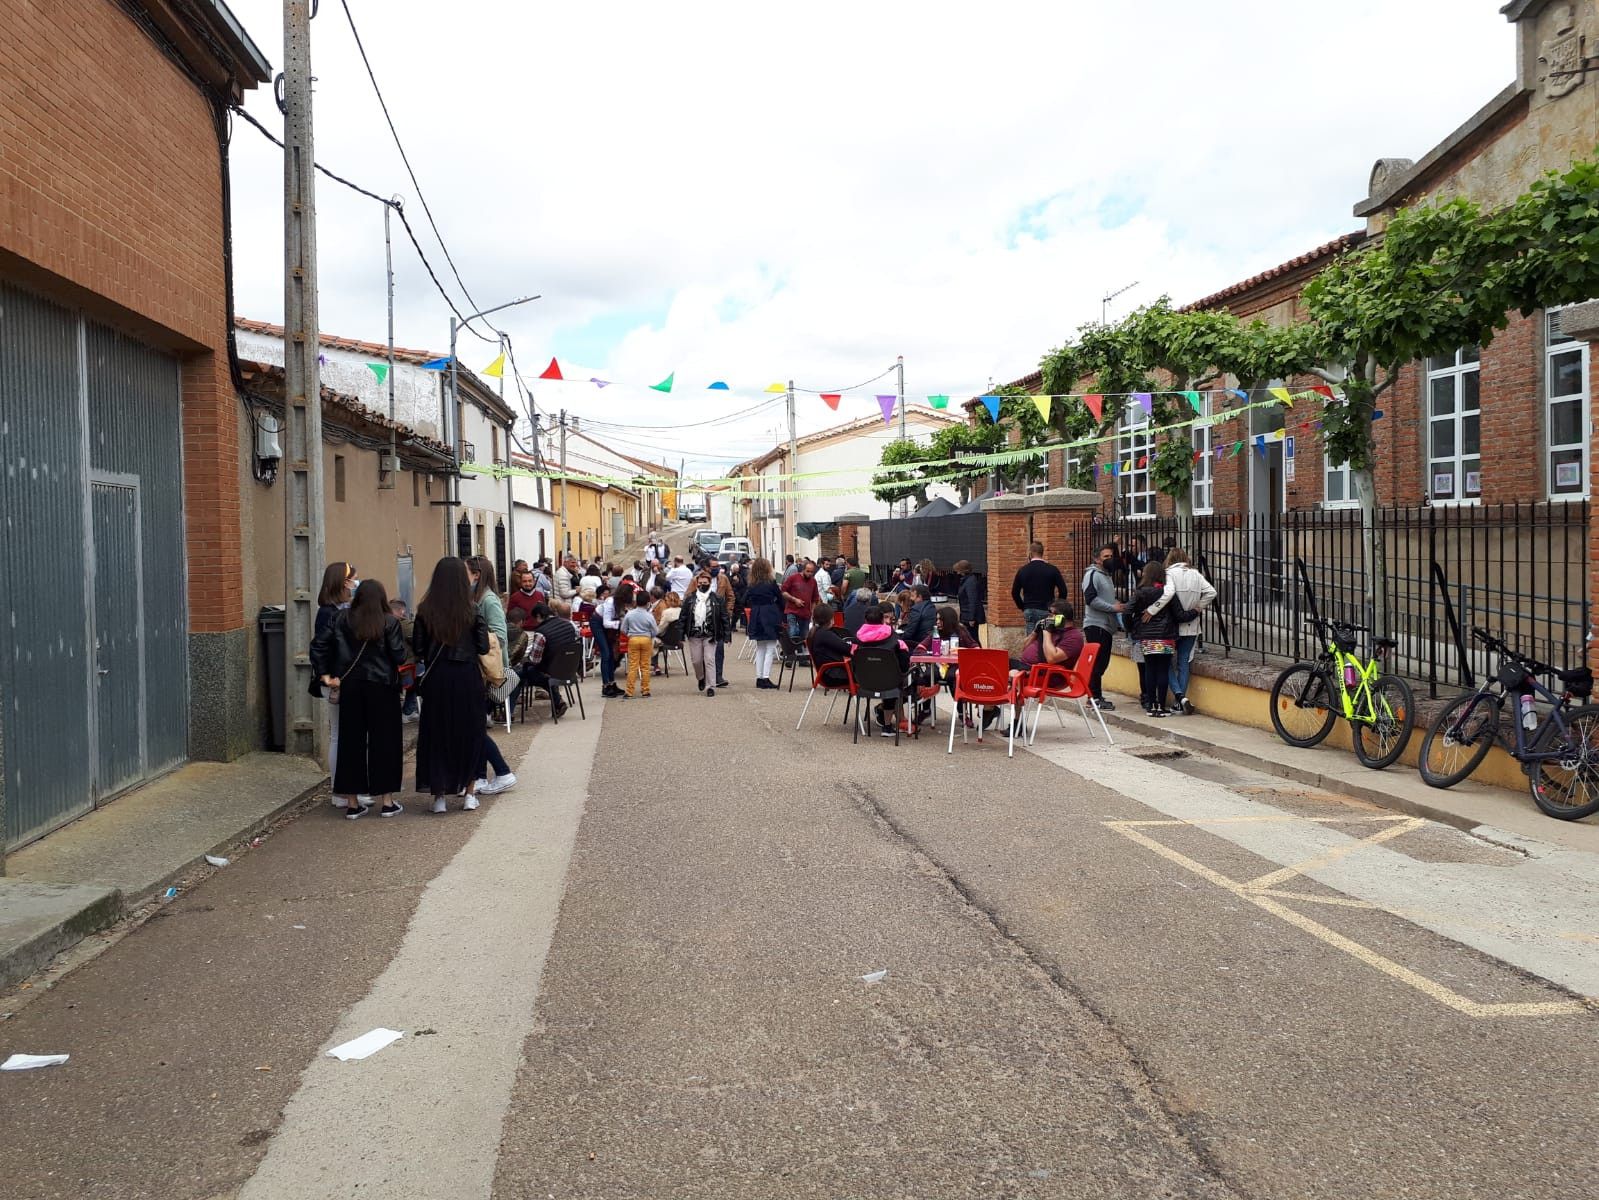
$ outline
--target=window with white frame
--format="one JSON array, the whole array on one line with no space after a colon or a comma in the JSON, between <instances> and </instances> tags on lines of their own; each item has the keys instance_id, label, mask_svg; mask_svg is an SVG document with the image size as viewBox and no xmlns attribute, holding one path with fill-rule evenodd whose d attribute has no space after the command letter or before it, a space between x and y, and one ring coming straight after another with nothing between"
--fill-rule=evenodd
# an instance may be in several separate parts
<instances>
[{"instance_id":1,"label":"window with white frame","mask_svg":"<svg viewBox=\"0 0 1599 1200\"><path fill-rule=\"evenodd\" d=\"M1588 402L1588 342L1573 339L1561 329L1562 308L1546 312L1545 368L1547 488L1550 499L1579 499L1587 496L1589 439Z\"/></svg>"},{"instance_id":2,"label":"window with white frame","mask_svg":"<svg viewBox=\"0 0 1599 1200\"><path fill-rule=\"evenodd\" d=\"M1117 440L1119 469L1117 493L1121 501L1122 515L1129 517L1153 517L1155 513L1155 496L1150 469L1150 461L1154 448L1149 415L1136 400L1131 400L1124 409L1120 434Z\"/></svg>"},{"instance_id":3,"label":"window with white frame","mask_svg":"<svg viewBox=\"0 0 1599 1200\"><path fill-rule=\"evenodd\" d=\"M1348 463L1334 464L1330 457L1324 457L1325 492L1324 507L1353 507L1359 500L1355 492L1351 470Z\"/></svg>"},{"instance_id":4,"label":"window with white frame","mask_svg":"<svg viewBox=\"0 0 1599 1200\"><path fill-rule=\"evenodd\" d=\"M1481 497L1480 406L1480 348L1470 347L1451 354L1426 359L1426 393L1428 432L1428 463L1427 494L1435 504L1477 500Z\"/></svg>"},{"instance_id":5,"label":"window with white frame","mask_svg":"<svg viewBox=\"0 0 1599 1200\"><path fill-rule=\"evenodd\" d=\"M1047 454L1041 454L1034 465L1039 474L1025 483L1024 494L1029 495L1039 494L1049 489L1048 473L1048 461Z\"/></svg>"},{"instance_id":6,"label":"window with white frame","mask_svg":"<svg viewBox=\"0 0 1599 1200\"><path fill-rule=\"evenodd\" d=\"M1211 413L1211 397L1207 392L1203 397L1197 420L1191 428L1191 438L1194 452L1197 456L1194 463L1191 490L1192 509L1195 514L1207 514L1213 512L1214 472L1213 468L1212 433L1209 421Z\"/></svg>"}]
</instances>

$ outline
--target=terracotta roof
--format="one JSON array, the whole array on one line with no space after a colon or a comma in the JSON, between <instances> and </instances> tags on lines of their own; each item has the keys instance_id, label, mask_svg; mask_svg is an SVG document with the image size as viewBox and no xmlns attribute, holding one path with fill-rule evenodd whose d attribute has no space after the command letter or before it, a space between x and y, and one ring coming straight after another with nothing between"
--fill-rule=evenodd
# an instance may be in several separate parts
<instances>
[{"instance_id":1,"label":"terracotta roof","mask_svg":"<svg viewBox=\"0 0 1599 1200\"><path fill-rule=\"evenodd\" d=\"M423 449L448 462L453 462L452 452L445 443L417 432L407 425L392 419L365 404L356 397L336 391L324 384L321 388L321 396L324 407L340 410L362 420L365 424L396 433L400 439L412 446ZM245 381L259 379L283 386L284 368L280 365L241 359L240 368Z\"/></svg>"},{"instance_id":2,"label":"terracotta roof","mask_svg":"<svg viewBox=\"0 0 1599 1200\"><path fill-rule=\"evenodd\" d=\"M1307 267L1335 257L1361 245L1367 238L1365 231L1354 231L1343 235L1308 252L1182 307L1179 311L1187 312L1212 308L1224 301Z\"/></svg>"}]
</instances>

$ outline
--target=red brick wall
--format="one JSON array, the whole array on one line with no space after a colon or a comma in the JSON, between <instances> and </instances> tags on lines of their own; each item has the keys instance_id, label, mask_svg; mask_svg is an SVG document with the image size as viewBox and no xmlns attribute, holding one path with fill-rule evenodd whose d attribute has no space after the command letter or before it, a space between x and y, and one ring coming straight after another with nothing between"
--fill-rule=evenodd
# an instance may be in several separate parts
<instances>
[{"instance_id":1,"label":"red brick wall","mask_svg":"<svg viewBox=\"0 0 1599 1200\"><path fill-rule=\"evenodd\" d=\"M227 363L219 153L209 103L196 87L116 5L102 0L0 0L0 131L0 268L145 339L185 355L182 377L191 628L208 632L238 628L243 622L237 477L238 427Z\"/></svg>"}]
</instances>

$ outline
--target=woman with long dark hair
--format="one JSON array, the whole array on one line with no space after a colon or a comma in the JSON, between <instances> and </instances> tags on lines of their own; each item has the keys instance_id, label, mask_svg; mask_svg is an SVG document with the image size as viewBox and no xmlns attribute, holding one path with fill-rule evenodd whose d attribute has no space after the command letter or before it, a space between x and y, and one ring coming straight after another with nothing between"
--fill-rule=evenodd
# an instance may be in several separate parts
<instances>
[{"instance_id":1,"label":"woman with long dark hair","mask_svg":"<svg viewBox=\"0 0 1599 1200\"><path fill-rule=\"evenodd\" d=\"M486 693L478 657L489 650L488 628L472 597L472 587L465 560L448 556L437 562L426 594L418 605L413 634L413 648L424 675L419 690L423 703L416 757L416 790L433 795L433 813L446 811L446 797L465 791L465 810L478 808L477 785L484 767L484 722Z\"/></svg>"},{"instance_id":2,"label":"woman with long dark hair","mask_svg":"<svg viewBox=\"0 0 1599 1200\"><path fill-rule=\"evenodd\" d=\"M336 695L343 751L333 771L333 796L343 800L349 820L364 816L371 807L363 798L382 797L381 817L398 816L404 808L392 798L401 788L403 751L400 706L399 668L407 657L399 622L390 612L385 588L378 580L362 581L349 608L338 611L329 628L314 641L311 652L313 670L330 695Z\"/></svg>"},{"instance_id":3,"label":"woman with long dark hair","mask_svg":"<svg viewBox=\"0 0 1599 1200\"><path fill-rule=\"evenodd\" d=\"M779 626L783 619L782 595L775 580L773 564L763 557L755 560L749 571L745 602L749 610L747 635L754 643L754 663L757 689L773 690L777 686L770 677L777 653Z\"/></svg>"},{"instance_id":4,"label":"woman with long dark hair","mask_svg":"<svg viewBox=\"0 0 1599 1200\"><path fill-rule=\"evenodd\" d=\"M350 605L359 581L353 564L341 561L327 564L318 594L318 608L314 625L312 648L321 639L330 634L337 614ZM328 768L330 776L336 772L340 735L339 709L337 703L325 690L318 671L313 670L309 688L310 695L328 700L329 735L328 742ZM336 793L331 797L334 807L344 807L341 797Z\"/></svg>"},{"instance_id":5,"label":"woman with long dark hair","mask_svg":"<svg viewBox=\"0 0 1599 1200\"><path fill-rule=\"evenodd\" d=\"M496 573L493 563L484 556L474 556L467 561L473 600L489 631L498 639L503 668L509 676L510 667L509 646L509 628L504 608L496 589ZM515 786L517 779L492 736L485 730L482 736L484 756L483 779L476 792L480 795L496 794ZM494 772L492 782L488 777L488 771Z\"/></svg>"}]
</instances>

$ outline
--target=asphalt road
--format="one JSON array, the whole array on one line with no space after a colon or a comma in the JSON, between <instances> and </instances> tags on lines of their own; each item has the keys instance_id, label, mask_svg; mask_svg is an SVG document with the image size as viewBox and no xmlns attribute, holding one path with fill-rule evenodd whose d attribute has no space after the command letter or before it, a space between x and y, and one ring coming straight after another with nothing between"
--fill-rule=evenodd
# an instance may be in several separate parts
<instances>
[{"instance_id":1,"label":"asphalt road","mask_svg":"<svg viewBox=\"0 0 1599 1200\"><path fill-rule=\"evenodd\" d=\"M319 806L31 1002L0 999L0 1052L72 1052L66 1067L0 1076L3 1197L425 1196L574 1197L1566 1197L1591 1193L1599 1168L1592 1117L1599 1080L1599 1013L1578 998L1599 957L1594 864L1501 846L1198 760L1149 760L1150 746L1092 749L1081 726L1041 732L1038 754L932 740L899 746L796 720L802 696L736 686L707 701L677 675L638 699L507 739L523 784L474 813L344 823ZM336 1063L321 1052L378 1024L408 1035L363 1063Z\"/></svg>"}]
</instances>

